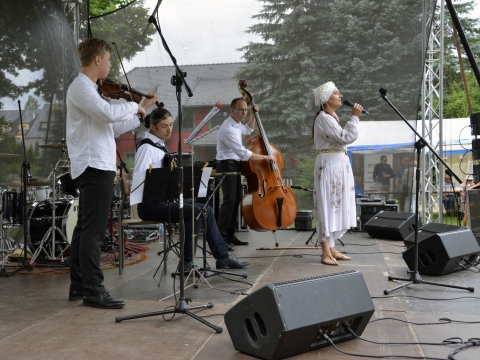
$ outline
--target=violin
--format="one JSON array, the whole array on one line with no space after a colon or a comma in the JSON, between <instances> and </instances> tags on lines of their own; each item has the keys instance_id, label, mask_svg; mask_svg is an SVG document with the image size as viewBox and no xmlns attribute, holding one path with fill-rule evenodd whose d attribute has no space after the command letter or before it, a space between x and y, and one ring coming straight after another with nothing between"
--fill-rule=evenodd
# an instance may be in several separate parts
<instances>
[{"instance_id":1,"label":"violin","mask_svg":"<svg viewBox=\"0 0 480 360\"><path fill-rule=\"evenodd\" d=\"M117 83L112 80L108 78L104 80L98 80L97 83L100 94L107 98L114 99L124 99L128 101L133 101L139 104L143 97L149 98L150 100L151 96L129 87L126 85L119 82ZM156 101L155 104L160 108L164 108L164 103Z\"/></svg>"},{"instance_id":2,"label":"violin","mask_svg":"<svg viewBox=\"0 0 480 360\"><path fill-rule=\"evenodd\" d=\"M274 232L280 228L287 227L294 222L297 214L297 207L295 197L291 189L284 184L281 171L284 166L284 161L283 156L279 149L274 145L268 142L267 136L260 119L258 112L253 109L254 103L252 95L246 90L247 84L246 80L240 80L238 84L238 89L246 103L252 107L259 132L257 138L252 141L249 146L249 150L260 155L273 155L276 161L260 161L256 160L242 161L240 165L242 175L244 175L247 181L247 192L242 199L242 209L245 220L249 227L257 231L270 231Z\"/></svg>"}]
</instances>

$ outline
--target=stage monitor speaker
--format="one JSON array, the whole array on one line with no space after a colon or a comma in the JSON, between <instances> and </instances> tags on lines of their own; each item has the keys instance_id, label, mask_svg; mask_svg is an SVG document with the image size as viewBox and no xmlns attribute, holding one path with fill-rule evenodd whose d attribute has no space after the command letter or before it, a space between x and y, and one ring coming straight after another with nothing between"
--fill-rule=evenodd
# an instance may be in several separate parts
<instances>
[{"instance_id":1,"label":"stage monitor speaker","mask_svg":"<svg viewBox=\"0 0 480 360\"><path fill-rule=\"evenodd\" d=\"M373 216L365 225L365 229L369 236L382 239L395 240L404 240L411 234L415 232L415 213L402 213L390 211L381 211ZM419 219L419 226L423 225Z\"/></svg>"},{"instance_id":2,"label":"stage monitor speaker","mask_svg":"<svg viewBox=\"0 0 480 360\"><path fill-rule=\"evenodd\" d=\"M471 267L480 252L480 247L471 230L467 228L457 227L456 231L443 232L434 234L424 239L418 243L418 270L420 274L439 276L444 275ZM413 245L403 253L403 257L410 270L414 270L415 251L415 247Z\"/></svg>"},{"instance_id":3,"label":"stage monitor speaker","mask_svg":"<svg viewBox=\"0 0 480 360\"><path fill-rule=\"evenodd\" d=\"M467 217L469 226L478 242L480 239L480 189L476 188L473 188L468 190L466 194L467 202Z\"/></svg>"},{"instance_id":4,"label":"stage monitor speaker","mask_svg":"<svg viewBox=\"0 0 480 360\"><path fill-rule=\"evenodd\" d=\"M259 358L272 360L281 359L324 347L330 345L321 334L326 333L335 343L355 338L345 327L349 326L358 336L362 334L375 309L362 275L358 270L344 272L267 285L254 292L232 307L225 315L225 323L234 346L236 350Z\"/></svg>"},{"instance_id":5,"label":"stage monitor speaker","mask_svg":"<svg viewBox=\"0 0 480 360\"><path fill-rule=\"evenodd\" d=\"M436 234L448 232L455 232L461 229L466 229L466 228L453 225L436 223L429 223L419 228L418 237L418 243ZM415 233L410 234L404 241L404 243L407 249L414 245L415 239Z\"/></svg>"}]
</instances>

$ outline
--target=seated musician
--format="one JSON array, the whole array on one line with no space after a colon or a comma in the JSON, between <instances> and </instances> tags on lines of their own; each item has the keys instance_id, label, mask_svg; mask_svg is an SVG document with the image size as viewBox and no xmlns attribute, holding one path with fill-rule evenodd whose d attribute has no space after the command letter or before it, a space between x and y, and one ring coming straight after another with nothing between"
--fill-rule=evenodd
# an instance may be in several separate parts
<instances>
[{"instance_id":1,"label":"seated musician","mask_svg":"<svg viewBox=\"0 0 480 360\"><path fill-rule=\"evenodd\" d=\"M145 127L151 129L145 135L144 139L138 143L135 156L134 174L130 197L130 205L138 204L138 216L143 220L165 222L170 220L174 222L179 222L179 202L168 202L161 200L143 201L143 193L145 174L149 168L161 168L169 166L164 160L169 159L168 152L165 146L165 141L171 137L173 125L173 121L170 112L164 108L156 108L145 119L144 123ZM216 223L212 208L208 206L206 207L207 215L206 221L207 227L207 242L216 261L216 269L231 268L238 269L248 266L249 262L240 262L233 256L229 254ZM192 216L196 218L203 208L203 204L194 203L194 215L192 215L192 205L184 203L185 244L184 249L184 269L187 273L191 269L193 256L192 255L191 235L193 230L195 234L195 246L197 241L197 235L200 229L202 222L201 218L194 223L194 229L192 229Z\"/></svg>"}]
</instances>

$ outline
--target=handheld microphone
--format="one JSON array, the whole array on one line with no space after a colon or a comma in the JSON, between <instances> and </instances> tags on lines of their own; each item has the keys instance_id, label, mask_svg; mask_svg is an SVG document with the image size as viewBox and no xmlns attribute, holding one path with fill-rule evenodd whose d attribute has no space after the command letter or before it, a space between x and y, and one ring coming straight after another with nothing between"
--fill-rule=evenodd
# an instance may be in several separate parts
<instances>
[{"instance_id":1,"label":"handheld microphone","mask_svg":"<svg viewBox=\"0 0 480 360\"><path fill-rule=\"evenodd\" d=\"M385 98L387 93L387 90L384 88L380 88L379 91L381 95L382 98Z\"/></svg>"},{"instance_id":2,"label":"handheld microphone","mask_svg":"<svg viewBox=\"0 0 480 360\"><path fill-rule=\"evenodd\" d=\"M354 102L353 104L352 102L348 100L344 100L343 103L345 105L349 107L353 107L354 106ZM369 112L364 109L363 108L361 112L366 115L369 115Z\"/></svg>"}]
</instances>

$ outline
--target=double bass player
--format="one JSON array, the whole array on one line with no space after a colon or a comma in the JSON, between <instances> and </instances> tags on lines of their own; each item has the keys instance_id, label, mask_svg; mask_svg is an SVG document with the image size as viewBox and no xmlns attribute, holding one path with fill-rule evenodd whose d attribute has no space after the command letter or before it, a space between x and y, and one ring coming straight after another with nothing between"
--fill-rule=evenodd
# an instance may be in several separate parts
<instances>
[{"instance_id":1,"label":"double bass player","mask_svg":"<svg viewBox=\"0 0 480 360\"><path fill-rule=\"evenodd\" d=\"M259 111L257 105L252 106L246 125L241 122L246 119L249 107L243 98L236 98L232 100L230 108L230 116L224 121L219 130L217 137L217 172L238 172L238 175L230 175L226 177L222 183L222 187L223 199L218 219L218 227L226 244L229 251L233 251L232 245L248 245L248 242L244 242L240 240L235 236L236 222L238 215L238 209L242 198L241 189L240 161L275 161L275 156L271 155L262 155L253 153L242 145L242 135L249 135L254 131L255 119L254 111Z\"/></svg>"}]
</instances>

